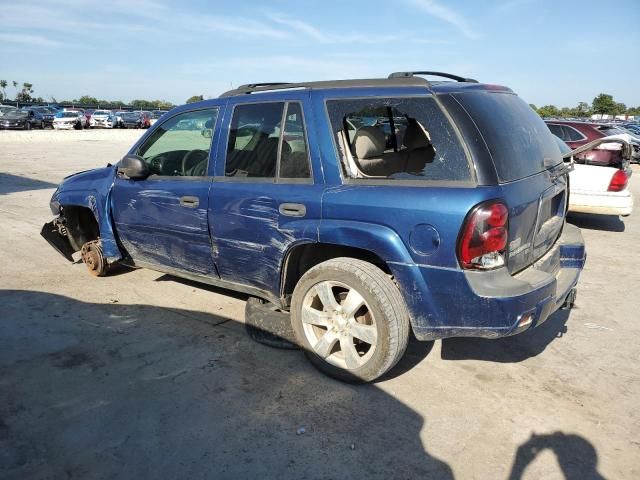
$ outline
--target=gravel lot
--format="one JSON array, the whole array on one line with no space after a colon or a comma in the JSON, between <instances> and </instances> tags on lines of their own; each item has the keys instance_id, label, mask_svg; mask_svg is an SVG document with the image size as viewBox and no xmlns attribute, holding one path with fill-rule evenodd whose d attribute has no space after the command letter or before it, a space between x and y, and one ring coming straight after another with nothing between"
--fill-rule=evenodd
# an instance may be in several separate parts
<instances>
[{"instance_id":1,"label":"gravel lot","mask_svg":"<svg viewBox=\"0 0 640 480\"><path fill-rule=\"evenodd\" d=\"M342 385L316 372L299 352L275 350L250 341L242 326L245 297L145 270L126 271L101 279L90 277L82 264L70 265L39 236L40 226L51 218L48 202L55 185L67 174L117 161L143 131L64 131L0 132L0 306L0 477L4 479L89 478L427 478L494 479L585 478L640 479L640 341L640 325L634 291L640 291L639 259L640 209L627 219L580 216L571 219L581 227L588 244L588 261L580 282L577 309L558 313L537 330L499 341L460 339L431 343L413 343L401 364L383 381L367 386ZM636 165L631 188L640 199L640 170Z\"/></svg>"}]
</instances>

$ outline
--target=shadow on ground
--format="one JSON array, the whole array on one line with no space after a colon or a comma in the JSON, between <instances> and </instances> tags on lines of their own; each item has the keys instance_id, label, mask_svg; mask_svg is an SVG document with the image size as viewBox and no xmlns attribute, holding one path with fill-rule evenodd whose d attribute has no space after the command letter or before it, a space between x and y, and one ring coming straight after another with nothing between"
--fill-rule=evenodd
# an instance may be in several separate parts
<instances>
[{"instance_id":1,"label":"shadow on ground","mask_svg":"<svg viewBox=\"0 0 640 480\"><path fill-rule=\"evenodd\" d=\"M250 341L241 325L220 316L191 311L142 305L94 304L47 293L13 290L0 292L0 303L7 308L0 326L0 475L3 479L92 478L453 478L449 465L429 454L419 437L426 419L374 385L354 386L333 381L314 370L299 351L276 350Z\"/></svg>"},{"instance_id":2,"label":"shadow on ground","mask_svg":"<svg viewBox=\"0 0 640 480\"><path fill-rule=\"evenodd\" d=\"M521 480L527 466L543 451L548 450L555 454L561 470L566 480L604 480L603 476L598 472L597 467L598 460L596 451L592 444L581 436L572 434L566 434L562 432L555 432L550 434L532 435L529 440L518 448L508 480Z\"/></svg>"},{"instance_id":3,"label":"shadow on ground","mask_svg":"<svg viewBox=\"0 0 640 480\"><path fill-rule=\"evenodd\" d=\"M26 177L0 172L0 195L4 195L17 192L53 188L54 188L58 185L55 184Z\"/></svg>"},{"instance_id":4,"label":"shadow on ground","mask_svg":"<svg viewBox=\"0 0 640 480\"><path fill-rule=\"evenodd\" d=\"M619 216L611 215L600 215L576 213L569 213L567 220L568 222L581 228L595 230L618 232L625 232L625 225Z\"/></svg>"},{"instance_id":5,"label":"shadow on ground","mask_svg":"<svg viewBox=\"0 0 640 480\"><path fill-rule=\"evenodd\" d=\"M497 339L467 338L454 338L442 340L441 358L448 360L466 360L470 359L504 363L516 363L541 354L551 342L563 336L568 330L566 324L571 310L559 310L547 319L542 325L514 336Z\"/></svg>"}]
</instances>

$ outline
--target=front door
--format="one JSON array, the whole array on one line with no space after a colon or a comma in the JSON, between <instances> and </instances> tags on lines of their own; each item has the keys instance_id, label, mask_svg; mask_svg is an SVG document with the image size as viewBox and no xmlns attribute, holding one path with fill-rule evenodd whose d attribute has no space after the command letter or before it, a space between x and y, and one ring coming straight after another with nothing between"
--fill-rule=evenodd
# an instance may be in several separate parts
<instances>
[{"instance_id":1,"label":"front door","mask_svg":"<svg viewBox=\"0 0 640 480\"><path fill-rule=\"evenodd\" d=\"M210 162L212 138L218 116L218 107L212 107L179 113L169 118L153 130L146 141L140 145L134 153L144 159L152 174L144 180L116 179L112 194L113 216L120 242L136 264L152 267L156 266L163 270L172 269L202 275L217 275L212 253L208 224L208 199L211 182L208 170Z\"/></svg>"}]
</instances>

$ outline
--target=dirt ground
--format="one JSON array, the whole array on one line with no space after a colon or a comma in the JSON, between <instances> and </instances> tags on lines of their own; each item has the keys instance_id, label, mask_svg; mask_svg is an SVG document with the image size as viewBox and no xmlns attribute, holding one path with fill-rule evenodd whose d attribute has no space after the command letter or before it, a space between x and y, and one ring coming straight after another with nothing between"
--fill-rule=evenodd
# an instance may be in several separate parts
<instances>
[{"instance_id":1,"label":"dirt ground","mask_svg":"<svg viewBox=\"0 0 640 480\"><path fill-rule=\"evenodd\" d=\"M141 131L1 132L0 142L0 479L282 478L533 479L640 479L640 318L634 292L640 292L638 241L640 234L640 208L629 218L574 216L571 221L581 226L588 245L588 261L580 282L576 310L557 313L539 329L511 338L495 341L463 339L411 344L405 359L382 381L366 386L343 385L316 372L300 352L277 350L250 341L242 326L245 297L145 270L127 271L101 279L91 278L82 264L70 265L39 236L40 227L52 217L47 204L56 184L67 174L118 161ZM640 199L640 170L636 165L630 187Z\"/></svg>"}]
</instances>

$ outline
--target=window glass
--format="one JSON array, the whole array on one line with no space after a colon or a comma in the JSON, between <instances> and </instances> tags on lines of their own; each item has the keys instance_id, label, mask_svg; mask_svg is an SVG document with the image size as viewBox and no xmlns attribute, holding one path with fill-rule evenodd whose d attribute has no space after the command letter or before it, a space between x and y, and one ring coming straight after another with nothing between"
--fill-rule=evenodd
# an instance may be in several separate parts
<instances>
[{"instance_id":1,"label":"window glass","mask_svg":"<svg viewBox=\"0 0 640 480\"><path fill-rule=\"evenodd\" d=\"M225 168L225 175L232 177L244 177L275 178L280 138L280 128L284 107L284 102L240 105L235 107L230 129Z\"/></svg>"},{"instance_id":2,"label":"window glass","mask_svg":"<svg viewBox=\"0 0 640 480\"><path fill-rule=\"evenodd\" d=\"M543 171L549 167L561 163L563 159L548 127L536 112L526 103L515 94L498 92L477 91L451 94L464 108L474 121L481 133L490 152L500 181L504 182L517 180Z\"/></svg>"},{"instance_id":3,"label":"window glass","mask_svg":"<svg viewBox=\"0 0 640 480\"><path fill-rule=\"evenodd\" d=\"M564 141L566 141L565 135L561 125L553 124L549 124L547 125L550 131L556 136Z\"/></svg>"},{"instance_id":4,"label":"window glass","mask_svg":"<svg viewBox=\"0 0 640 480\"><path fill-rule=\"evenodd\" d=\"M432 98L376 98L372 99L345 99L328 101L327 106L336 141L342 159L344 173L346 177L400 180L422 180L467 181L471 179L469 164L465 153L452 127Z\"/></svg>"},{"instance_id":5,"label":"window glass","mask_svg":"<svg viewBox=\"0 0 640 480\"><path fill-rule=\"evenodd\" d=\"M211 143L211 139L218 113L218 108L186 112L175 116L162 123L151 135L149 139L139 148L137 154L142 157L153 174L168 176L206 176Z\"/></svg>"},{"instance_id":6,"label":"window glass","mask_svg":"<svg viewBox=\"0 0 640 480\"><path fill-rule=\"evenodd\" d=\"M579 131L574 128L570 126L566 126L568 141L580 141L584 139L584 137Z\"/></svg>"},{"instance_id":7,"label":"window glass","mask_svg":"<svg viewBox=\"0 0 640 480\"><path fill-rule=\"evenodd\" d=\"M279 178L310 178L310 174L309 159L301 106L300 103L295 102L287 103L287 109L285 120L284 134L280 159Z\"/></svg>"}]
</instances>

